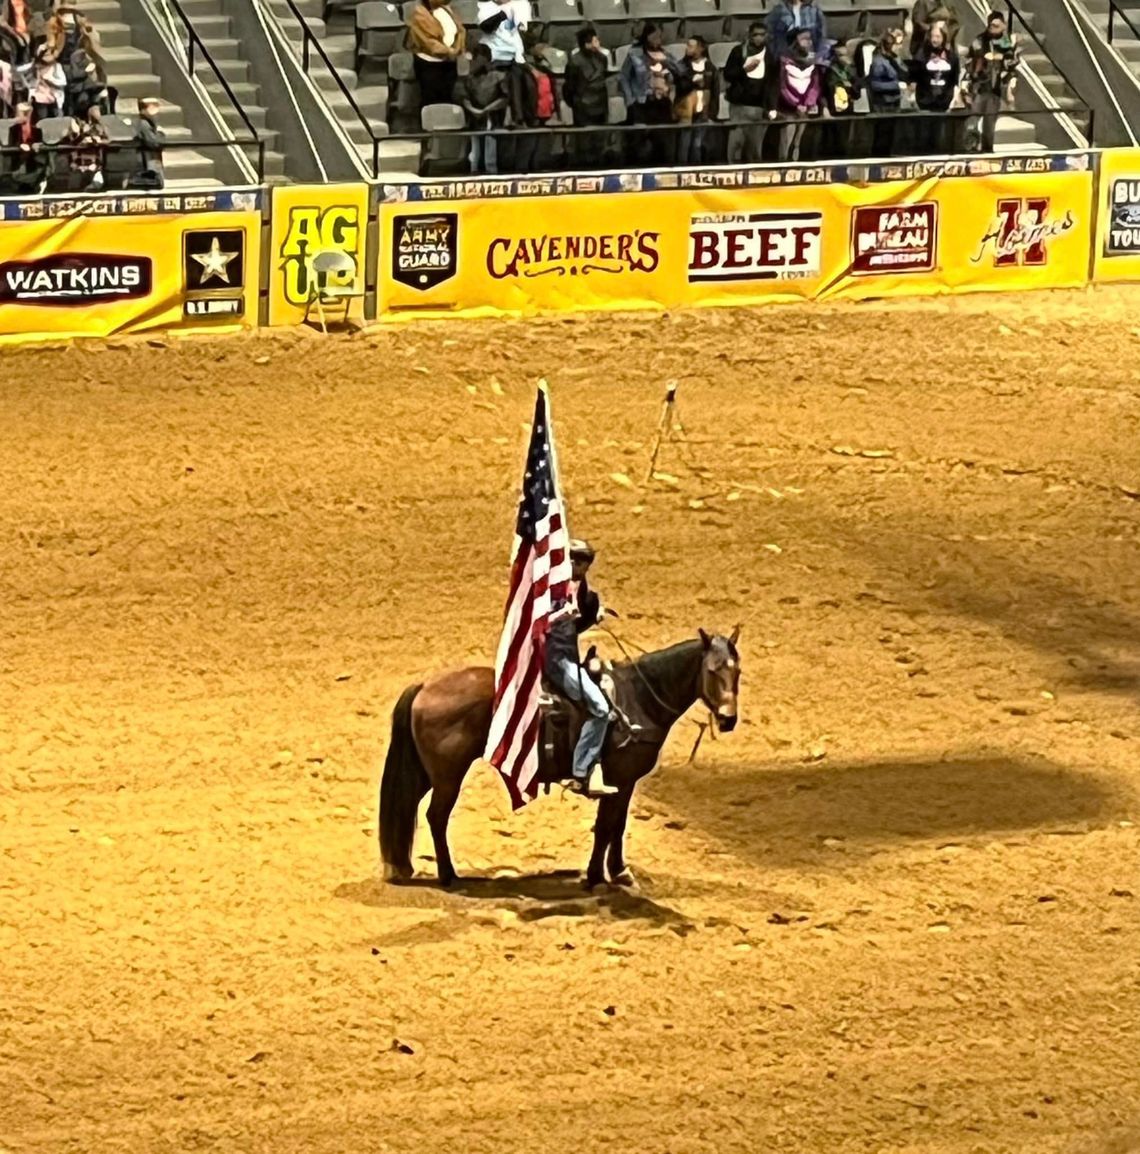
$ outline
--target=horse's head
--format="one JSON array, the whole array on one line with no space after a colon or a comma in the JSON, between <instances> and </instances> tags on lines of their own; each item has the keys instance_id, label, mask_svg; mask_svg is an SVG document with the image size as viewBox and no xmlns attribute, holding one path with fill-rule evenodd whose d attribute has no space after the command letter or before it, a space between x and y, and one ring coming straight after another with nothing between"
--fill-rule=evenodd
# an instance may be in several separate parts
<instances>
[{"instance_id":1,"label":"horse's head","mask_svg":"<svg viewBox=\"0 0 1140 1154\"><path fill-rule=\"evenodd\" d=\"M722 732L730 732L735 728L738 714L738 694L740 674L740 659L736 644L741 629L738 625L729 637L708 634L703 630L698 631L704 648L700 678L699 696L715 718L718 730Z\"/></svg>"}]
</instances>

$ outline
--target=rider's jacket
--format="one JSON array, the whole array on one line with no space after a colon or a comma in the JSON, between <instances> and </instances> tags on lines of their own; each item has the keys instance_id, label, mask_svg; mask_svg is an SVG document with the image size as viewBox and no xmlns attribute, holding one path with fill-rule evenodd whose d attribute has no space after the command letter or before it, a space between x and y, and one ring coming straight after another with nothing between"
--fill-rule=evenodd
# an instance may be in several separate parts
<instances>
[{"instance_id":1,"label":"rider's jacket","mask_svg":"<svg viewBox=\"0 0 1140 1154\"><path fill-rule=\"evenodd\" d=\"M587 581L584 576L575 589L571 588L571 595L576 611L561 616L551 625L546 642L545 667L548 672L564 658L577 665L579 660L578 636L598 622L601 607L599 596L589 588ZM556 617L560 607L555 606Z\"/></svg>"}]
</instances>

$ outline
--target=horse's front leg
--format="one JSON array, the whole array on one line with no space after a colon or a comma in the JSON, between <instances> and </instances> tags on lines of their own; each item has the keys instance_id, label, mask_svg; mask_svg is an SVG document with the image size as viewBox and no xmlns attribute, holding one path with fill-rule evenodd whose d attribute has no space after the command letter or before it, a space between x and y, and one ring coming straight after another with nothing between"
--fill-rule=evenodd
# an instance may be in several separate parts
<instances>
[{"instance_id":1,"label":"horse's front leg","mask_svg":"<svg viewBox=\"0 0 1140 1154\"><path fill-rule=\"evenodd\" d=\"M597 816L594 828L594 844L586 875L586 886L591 889L606 882L605 863L607 851L611 843L613 831L620 807L623 814L628 802L628 797L624 803L621 802L622 793L603 797L598 804Z\"/></svg>"},{"instance_id":2,"label":"horse's front leg","mask_svg":"<svg viewBox=\"0 0 1140 1154\"><path fill-rule=\"evenodd\" d=\"M624 886L631 886L635 884L635 879L624 861L624 837L633 788L633 784L624 787L614 798L616 813L610 835L607 862L609 877L612 883Z\"/></svg>"}]
</instances>

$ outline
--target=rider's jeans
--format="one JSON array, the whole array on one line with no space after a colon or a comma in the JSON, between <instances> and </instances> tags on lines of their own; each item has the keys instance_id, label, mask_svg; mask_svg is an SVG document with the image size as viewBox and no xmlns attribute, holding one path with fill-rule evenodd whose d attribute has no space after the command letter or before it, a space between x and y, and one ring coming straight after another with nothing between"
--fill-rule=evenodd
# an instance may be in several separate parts
<instances>
[{"instance_id":1,"label":"rider's jeans","mask_svg":"<svg viewBox=\"0 0 1140 1154\"><path fill-rule=\"evenodd\" d=\"M584 705L589 715L584 722L574 753L572 772L576 778L585 779L593 765L599 761L606 737L610 708L604 694L579 665L564 658L557 661L549 671L550 678L561 692L570 700Z\"/></svg>"}]
</instances>

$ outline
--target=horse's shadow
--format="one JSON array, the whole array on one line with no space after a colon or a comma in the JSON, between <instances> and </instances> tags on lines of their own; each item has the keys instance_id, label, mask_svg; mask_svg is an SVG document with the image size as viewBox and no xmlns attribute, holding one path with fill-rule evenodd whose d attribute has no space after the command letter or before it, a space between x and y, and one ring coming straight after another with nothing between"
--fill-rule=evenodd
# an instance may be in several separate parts
<instances>
[{"instance_id":1,"label":"horse's shadow","mask_svg":"<svg viewBox=\"0 0 1140 1154\"><path fill-rule=\"evenodd\" d=\"M415 878L395 885L374 877L340 884L333 893L336 897L380 909L431 909L447 911L450 917L385 936L382 943L386 946L420 944L428 940L443 940L480 923L495 924L495 914L507 913L525 925L555 918L599 918L617 921L639 921L656 928L666 928L684 937L695 924L680 912L628 887L606 886L587 891L577 870L557 870L533 875L482 877L462 877L445 890L432 878ZM653 886L649 879L643 879L643 885Z\"/></svg>"}]
</instances>

